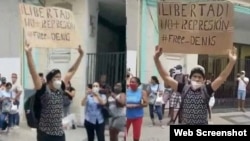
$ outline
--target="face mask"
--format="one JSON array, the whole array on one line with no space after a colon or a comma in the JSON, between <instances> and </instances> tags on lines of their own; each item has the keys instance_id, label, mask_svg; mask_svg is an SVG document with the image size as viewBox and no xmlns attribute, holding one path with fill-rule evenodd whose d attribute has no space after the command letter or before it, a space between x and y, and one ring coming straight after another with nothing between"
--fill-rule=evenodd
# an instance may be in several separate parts
<instances>
[{"instance_id":1,"label":"face mask","mask_svg":"<svg viewBox=\"0 0 250 141\"><path fill-rule=\"evenodd\" d=\"M137 85L135 84L130 84L130 88L133 90L136 90L137 89Z\"/></svg>"},{"instance_id":2,"label":"face mask","mask_svg":"<svg viewBox=\"0 0 250 141\"><path fill-rule=\"evenodd\" d=\"M95 87L91 90L95 93L99 93L99 88L97 87Z\"/></svg>"},{"instance_id":3,"label":"face mask","mask_svg":"<svg viewBox=\"0 0 250 141\"><path fill-rule=\"evenodd\" d=\"M114 88L114 93L118 94L122 91L121 90L120 88L116 88L115 90Z\"/></svg>"},{"instance_id":4,"label":"face mask","mask_svg":"<svg viewBox=\"0 0 250 141\"><path fill-rule=\"evenodd\" d=\"M192 88L195 90L199 88L204 84L200 83L199 83L195 81L191 81Z\"/></svg>"},{"instance_id":5,"label":"face mask","mask_svg":"<svg viewBox=\"0 0 250 141\"><path fill-rule=\"evenodd\" d=\"M60 89L62 84L62 81L60 80L55 80L53 83L53 87L56 89Z\"/></svg>"},{"instance_id":6,"label":"face mask","mask_svg":"<svg viewBox=\"0 0 250 141\"><path fill-rule=\"evenodd\" d=\"M175 70L175 74L180 74L181 72L181 70Z\"/></svg>"}]
</instances>

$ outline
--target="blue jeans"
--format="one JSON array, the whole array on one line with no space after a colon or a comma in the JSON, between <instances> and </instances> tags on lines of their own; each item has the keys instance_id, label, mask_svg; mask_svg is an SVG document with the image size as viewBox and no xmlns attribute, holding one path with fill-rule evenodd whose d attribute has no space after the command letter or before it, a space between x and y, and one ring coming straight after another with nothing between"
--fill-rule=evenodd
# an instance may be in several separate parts
<instances>
[{"instance_id":1,"label":"blue jeans","mask_svg":"<svg viewBox=\"0 0 250 141\"><path fill-rule=\"evenodd\" d=\"M6 120L6 118L8 118L8 126L11 127L11 121L12 123L10 114L6 113L1 113L0 116L0 129L3 129L3 126L5 126ZM7 117L7 116L8 116L9 117Z\"/></svg>"},{"instance_id":2,"label":"blue jeans","mask_svg":"<svg viewBox=\"0 0 250 141\"><path fill-rule=\"evenodd\" d=\"M159 120L162 120L163 117L162 112L162 105L155 105L149 104L149 108L150 118L153 119L154 119L154 113L156 113L158 117Z\"/></svg>"},{"instance_id":3,"label":"blue jeans","mask_svg":"<svg viewBox=\"0 0 250 141\"><path fill-rule=\"evenodd\" d=\"M246 91L242 90L238 90L237 96L238 100L245 100L246 95Z\"/></svg>"},{"instance_id":4,"label":"blue jeans","mask_svg":"<svg viewBox=\"0 0 250 141\"><path fill-rule=\"evenodd\" d=\"M16 114L9 114L9 126L11 127L15 126L19 126L19 120L20 116L19 118L19 113L14 113Z\"/></svg>"}]
</instances>

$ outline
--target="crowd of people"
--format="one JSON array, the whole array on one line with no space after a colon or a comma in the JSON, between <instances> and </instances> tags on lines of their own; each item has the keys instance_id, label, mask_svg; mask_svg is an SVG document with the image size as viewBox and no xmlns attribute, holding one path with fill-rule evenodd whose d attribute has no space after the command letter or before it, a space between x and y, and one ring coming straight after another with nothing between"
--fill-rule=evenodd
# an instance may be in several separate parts
<instances>
[{"instance_id":1,"label":"crowd of people","mask_svg":"<svg viewBox=\"0 0 250 141\"><path fill-rule=\"evenodd\" d=\"M9 81L7 81L6 77L2 76L1 75L0 82L0 133L7 132L11 129L19 128L20 117L19 112L20 99L22 92L23 94L23 89L21 85L18 83L17 78L18 80L18 76L16 73L12 73L11 76L11 80Z\"/></svg>"},{"instance_id":2,"label":"crowd of people","mask_svg":"<svg viewBox=\"0 0 250 141\"><path fill-rule=\"evenodd\" d=\"M95 137L100 141L105 141L105 135L104 135L106 124L109 128L110 141L118 141L118 133L123 132L128 133L132 124L133 132L133 140L138 141L140 140L144 115L144 108L148 108L152 124L149 126L156 126L155 114L159 121L159 125L163 130L166 125L176 124L195 125L207 125L210 117L211 119L211 109L214 103L214 93L225 81L231 72L237 59L236 50L231 49L228 55L229 59L229 63L219 76L213 80L206 79L206 74L205 69L201 66L194 67L188 76L182 73L182 66L178 65L166 72L159 59L162 53L162 49L156 46L156 51L154 57L154 61L163 83L162 85L156 76L152 76L150 82L145 89L142 86L140 79L128 73L124 81L118 82L111 86L105 82L106 77L92 84L88 84L86 93L80 104L85 107L85 113L84 125L87 135L88 141L94 141ZM41 106L41 110L39 110L39 114L37 130L37 141L65 141L65 134L62 122L63 118L70 114L70 106L76 93L70 81L79 67L84 53L80 45L78 49L79 56L75 62L63 78L59 69L53 69L44 77L43 73L37 73L32 54L32 48L26 42L25 49L29 71L31 75L35 90L40 93L38 100ZM11 82L7 82L6 77L1 77L0 99L1 105L1 121L9 120L5 126L5 122L0 122L1 129L10 129L18 126L20 117L18 111L20 101L20 97L23 92L22 86L17 84L17 74L13 73L11 76ZM249 80L246 76L243 70L237 79L238 83L238 88L239 110L244 111L244 103L246 90ZM170 120L164 123L165 107L169 106L169 111L168 116ZM128 138L126 133L123 140ZM178 108L178 111L174 110ZM178 118L178 124L176 121Z\"/></svg>"}]
</instances>

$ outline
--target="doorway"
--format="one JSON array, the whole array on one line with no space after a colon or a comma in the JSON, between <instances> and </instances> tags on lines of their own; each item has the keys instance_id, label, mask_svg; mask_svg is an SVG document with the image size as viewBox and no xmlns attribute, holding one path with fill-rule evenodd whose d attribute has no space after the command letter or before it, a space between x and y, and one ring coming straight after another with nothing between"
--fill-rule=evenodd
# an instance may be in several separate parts
<instances>
[{"instance_id":1,"label":"doorway","mask_svg":"<svg viewBox=\"0 0 250 141\"><path fill-rule=\"evenodd\" d=\"M87 79L87 83L93 83L93 81L99 81L102 75L106 75L106 83L112 87L117 82L123 82L125 78L126 74L126 16L126 10L125 12L126 6L125 1L121 0L99 0L99 13L98 17L97 40L97 49L96 53L88 54L88 66L94 62L95 66L93 70L87 70L87 76L95 76L91 79Z\"/></svg>"}]
</instances>

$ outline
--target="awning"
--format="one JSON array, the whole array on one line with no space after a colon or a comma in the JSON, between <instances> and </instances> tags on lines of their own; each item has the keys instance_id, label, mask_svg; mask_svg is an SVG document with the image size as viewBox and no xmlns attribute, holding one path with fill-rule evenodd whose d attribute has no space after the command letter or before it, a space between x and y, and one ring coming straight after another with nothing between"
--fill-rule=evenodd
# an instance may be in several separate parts
<instances>
[{"instance_id":1,"label":"awning","mask_svg":"<svg viewBox=\"0 0 250 141\"><path fill-rule=\"evenodd\" d=\"M250 9L250 1L248 0L228 0L235 4L241 6L245 7L249 7Z\"/></svg>"}]
</instances>

